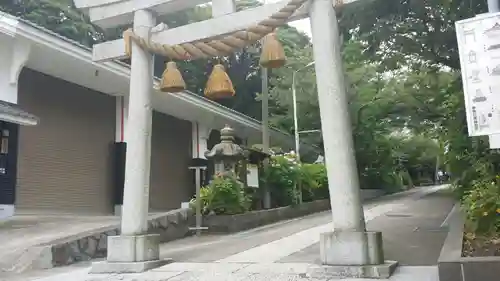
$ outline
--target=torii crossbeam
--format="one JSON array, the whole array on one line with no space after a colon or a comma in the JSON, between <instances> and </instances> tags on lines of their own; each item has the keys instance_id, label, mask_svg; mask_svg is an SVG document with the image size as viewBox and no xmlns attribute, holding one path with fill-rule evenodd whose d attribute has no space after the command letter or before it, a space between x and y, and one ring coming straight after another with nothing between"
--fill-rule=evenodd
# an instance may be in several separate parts
<instances>
[{"instance_id":1,"label":"torii crossbeam","mask_svg":"<svg viewBox=\"0 0 500 281\"><path fill-rule=\"evenodd\" d=\"M93 264L91 272L139 272L160 265L158 236L147 234L147 216L148 212L152 107L151 102L153 52L159 52L163 49L179 57L178 49L187 53L186 58L194 58L228 49L232 43L224 39L230 35L240 44L253 41L244 36L259 38L264 33L272 31L276 22L280 24L310 16L321 121L321 128L324 145L334 229L320 236L321 251L320 256L324 267L313 269L311 273L323 275L349 277L388 278L397 263L383 261L381 232L367 232L361 203L358 178L340 49L339 34L335 6L348 4L358 0L287 0L247 10L236 12L234 0L74 0L75 5L89 15L92 22L104 28L110 28L133 23L133 40L127 40L131 45L131 73L127 135L125 139L127 143L124 198L120 236L109 237L107 261ZM156 16L178 12L211 1L214 17L208 20L171 29L156 28ZM125 39L94 45L94 61L103 61L123 58L128 55Z\"/></svg>"}]
</instances>

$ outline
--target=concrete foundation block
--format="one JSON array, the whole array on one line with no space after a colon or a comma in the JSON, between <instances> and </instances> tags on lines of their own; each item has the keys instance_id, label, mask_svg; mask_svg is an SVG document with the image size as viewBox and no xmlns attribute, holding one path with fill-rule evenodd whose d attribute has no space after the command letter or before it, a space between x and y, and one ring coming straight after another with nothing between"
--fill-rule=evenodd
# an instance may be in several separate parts
<instances>
[{"instance_id":1,"label":"concrete foundation block","mask_svg":"<svg viewBox=\"0 0 500 281\"><path fill-rule=\"evenodd\" d=\"M147 234L149 235L136 236L136 240L135 247L136 247L135 254L135 261L150 261L159 259L159 254L160 234Z\"/></svg>"},{"instance_id":2,"label":"concrete foundation block","mask_svg":"<svg viewBox=\"0 0 500 281\"><path fill-rule=\"evenodd\" d=\"M380 232L367 232L345 231L334 231L332 232L322 233L320 237L320 257L323 265L332 265L336 266L345 265L376 265L384 263L384 256L383 251L382 236Z\"/></svg>"},{"instance_id":3,"label":"concrete foundation block","mask_svg":"<svg viewBox=\"0 0 500 281\"><path fill-rule=\"evenodd\" d=\"M330 265L317 266L309 268L306 275L312 278L324 280L336 279L351 278L361 278L384 279L388 279L394 272L399 262L393 261L387 261L383 263L378 265L338 265L334 266Z\"/></svg>"},{"instance_id":4,"label":"concrete foundation block","mask_svg":"<svg viewBox=\"0 0 500 281\"><path fill-rule=\"evenodd\" d=\"M107 262L136 262L153 261L159 259L159 254L160 234L144 234L146 235L130 236L108 236Z\"/></svg>"},{"instance_id":5,"label":"concrete foundation block","mask_svg":"<svg viewBox=\"0 0 500 281\"><path fill-rule=\"evenodd\" d=\"M122 214L122 205L114 205L114 215L117 216L121 216Z\"/></svg>"},{"instance_id":6,"label":"concrete foundation block","mask_svg":"<svg viewBox=\"0 0 500 281\"><path fill-rule=\"evenodd\" d=\"M384 257L383 246L382 233L380 232L365 232L366 238L367 236L368 248L368 252L369 264L381 264L385 262Z\"/></svg>"},{"instance_id":7,"label":"concrete foundation block","mask_svg":"<svg viewBox=\"0 0 500 281\"><path fill-rule=\"evenodd\" d=\"M158 260L135 262L112 262L106 261L96 262L92 263L91 270L90 268L89 274L94 274L127 273L139 273L147 271L151 269L160 267L172 262L172 259L167 259L163 260Z\"/></svg>"},{"instance_id":8,"label":"concrete foundation block","mask_svg":"<svg viewBox=\"0 0 500 281\"><path fill-rule=\"evenodd\" d=\"M107 261L112 262L134 262L136 253L136 236L108 236L107 245L108 245L107 252Z\"/></svg>"}]
</instances>

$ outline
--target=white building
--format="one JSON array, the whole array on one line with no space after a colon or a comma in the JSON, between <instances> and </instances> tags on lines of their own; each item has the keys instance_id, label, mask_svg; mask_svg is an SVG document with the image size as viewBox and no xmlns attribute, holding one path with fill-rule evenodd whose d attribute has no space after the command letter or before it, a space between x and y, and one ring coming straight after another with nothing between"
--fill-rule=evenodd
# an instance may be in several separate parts
<instances>
[{"instance_id":1,"label":"white building","mask_svg":"<svg viewBox=\"0 0 500 281\"><path fill-rule=\"evenodd\" d=\"M129 67L118 62L94 63L89 49L33 24L7 14L0 13L0 130L2 139L0 153L0 218L11 215L15 211L30 212L102 214L112 214L115 205L122 203L124 163L124 131L127 127L127 97L129 90ZM150 191L150 208L155 211L179 208L182 202L190 199L194 192L192 173L188 168L190 160L199 156L206 150L208 137L212 129L220 129L227 123L235 130L244 143L251 144L261 143L261 124L253 119L192 93L171 94L155 91L152 96L154 105ZM271 129L271 145L293 147L293 138L281 132Z\"/></svg>"}]
</instances>

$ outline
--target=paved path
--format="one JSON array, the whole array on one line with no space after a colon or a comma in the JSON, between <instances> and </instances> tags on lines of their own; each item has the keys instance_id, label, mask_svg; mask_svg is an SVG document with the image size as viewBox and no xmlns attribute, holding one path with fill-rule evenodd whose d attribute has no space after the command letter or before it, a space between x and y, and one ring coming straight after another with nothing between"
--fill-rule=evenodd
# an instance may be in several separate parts
<instances>
[{"instance_id":1,"label":"paved path","mask_svg":"<svg viewBox=\"0 0 500 281\"><path fill-rule=\"evenodd\" d=\"M50 281L147 280L151 281L162 280L174 281L197 280L237 281L264 280L317 280L306 277L307 270L316 263L319 254L318 243L320 233L331 230L330 212L325 212L227 236L215 236L191 237L162 245L161 256L173 258L176 262L155 270L139 275L87 275L88 268L86 264L46 271L38 275L10 278L9 281ZM450 196L444 193L442 187L429 187L416 189L403 194L393 195L365 204L365 215L368 229L383 231L386 259L401 261L402 265L390 281L438 281L436 264L439 251L444 240L446 218L454 203Z\"/></svg>"},{"instance_id":2,"label":"paved path","mask_svg":"<svg viewBox=\"0 0 500 281\"><path fill-rule=\"evenodd\" d=\"M456 202L450 196L449 192L442 191L422 197L418 194L405 198L401 205L390 211L367 222L367 229L374 231L382 231L383 235L384 251L386 259L399 261L400 265L415 266L431 266L436 265L442 245L447 234L447 228L444 221ZM309 247L284 258L278 262L301 262L307 260L317 260L319 251L319 242Z\"/></svg>"}]
</instances>

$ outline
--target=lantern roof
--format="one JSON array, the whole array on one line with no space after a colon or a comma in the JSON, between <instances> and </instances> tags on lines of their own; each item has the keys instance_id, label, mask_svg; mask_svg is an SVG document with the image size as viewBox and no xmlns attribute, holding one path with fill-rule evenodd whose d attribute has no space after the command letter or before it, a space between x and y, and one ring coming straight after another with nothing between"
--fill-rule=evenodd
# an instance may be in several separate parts
<instances>
[{"instance_id":1,"label":"lantern roof","mask_svg":"<svg viewBox=\"0 0 500 281\"><path fill-rule=\"evenodd\" d=\"M233 129L229 125L225 125L225 127L220 130L221 136L221 142L217 144L209 151L205 152L205 157L209 159L238 159L244 157L244 150L238 145L234 141L234 136L235 134Z\"/></svg>"}]
</instances>

